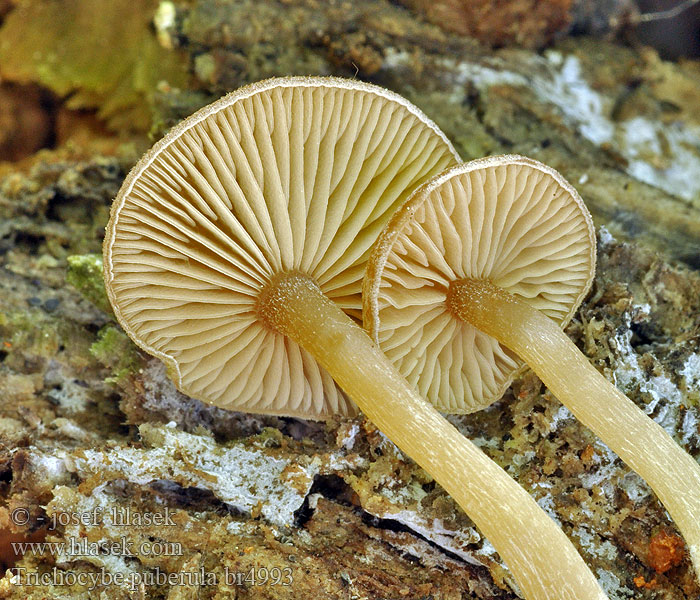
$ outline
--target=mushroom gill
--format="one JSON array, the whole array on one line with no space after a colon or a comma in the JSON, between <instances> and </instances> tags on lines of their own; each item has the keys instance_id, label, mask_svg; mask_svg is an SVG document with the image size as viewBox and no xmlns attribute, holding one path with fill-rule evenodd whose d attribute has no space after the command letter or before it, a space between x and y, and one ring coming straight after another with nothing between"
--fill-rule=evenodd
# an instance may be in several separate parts
<instances>
[{"instance_id":1,"label":"mushroom gill","mask_svg":"<svg viewBox=\"0 0 700 600\"><path fill-rule=\"evenodd\" d=\"M227 408L265 413L323 417L334 414L356 414L356 407L307 351L258 320L258 296L274 275L299 272L317 284L323 293L356 319L361 319L361 283L369 250L385 223L414 187L459 159L444 135L414 107L396 95L362 83L328 78L288 78L269 80L236 91L188 118L152 149L130 173L114 203L105 241L105 278L109 295L120 323L142 348L165 361L178 387L187 394Z\"/></svg>"},{"instance_id":2,"label":"mushroom gill","mask_svg":"<svg viewBox=\"0 0 700 600\"><path fill-rule=\"evenodd\" d=\"M191 396L231 409L315 418L356 412L350 398L387 436L435 478L475 522L509 566L528 599L600 600L606 598L569 540L523 489L464 437L410 387L352 317L360 316L362 279L371 248L382 228L415 187L459 160L445 136L421 112L399 96L365 83L328 78L286 78L270 80L239 90L188 118L155 146L129 174L114 204L104 246L106 287L118 320L138 345L165 360L178 387Z\"/></svg>"},{"instance_id":3,"label":"mushroom gill","mask_svg":"<svg viewBox=\"0 0 700 600\"><path fill-rule=\"evenodd\" d=\"M473 412L500 398L524 360L563 404L650 484L686 539L696 573L700 575L700 465L656 423L600 374L562 331L592 284L595 264L595 239L591 217L575 189L550 167L520 156L497 156L454 167L418 188L384 230L370 259L364 284L365 326L410 383L441 410L448 412Z\"/></svg>"}]
</instances>

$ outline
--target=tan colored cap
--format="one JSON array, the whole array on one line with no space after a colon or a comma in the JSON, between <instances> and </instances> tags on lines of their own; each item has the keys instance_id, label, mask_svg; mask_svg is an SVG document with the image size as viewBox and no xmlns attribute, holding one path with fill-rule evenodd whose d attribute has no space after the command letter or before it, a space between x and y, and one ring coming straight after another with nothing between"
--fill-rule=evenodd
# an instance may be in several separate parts
<instances>
[{"instance_id":1,"label":"tan colored cap","mask_svg":"<svg viewBox=\"0 0 700 600\"><path fill-rule=\"evenodd\" d=\"M460 320L447 310L446 299L450 283L465 278L485 279L528 302L564 327L591 286L595 265L595 235L591 217L576 190L556 171L532 159L510 155L481 159L449 169L420 187L390 221L379 239L368 265L363 294L365 328L413 386L442 412L465 413L476 411L499 399L523 365L513 352L470 324Z\"/></svg>"},{"instance_id":2,"label":"tan colored cap","mask_svg":"<svg viewBox=\"0 0 700 600\"><path fill-rule=\"evenodd\" d=\"M415 107L397 95L366 83L333 78L294 77L268 80L234 92L186 119L150 150L129 174L115 201L104 245L106 288L119 322L140 347L165 361L178 388L193 397L234 410L320 418L334 413L353 414L356 408L315 360L295 343L260 323L255 309L259 291L276 273L298 271L312 277L325 294L358 319L361 313L361 283L370 249L387 221L415 187L460 159L443 133Z\"/></svg>"}]
</instances>

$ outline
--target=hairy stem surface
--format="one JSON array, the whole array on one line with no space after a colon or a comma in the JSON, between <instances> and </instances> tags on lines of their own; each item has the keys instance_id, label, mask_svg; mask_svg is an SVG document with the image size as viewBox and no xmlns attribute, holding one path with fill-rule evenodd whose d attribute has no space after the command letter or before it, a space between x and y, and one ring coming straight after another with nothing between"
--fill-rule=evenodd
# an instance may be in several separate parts
<instances>
[{"instance_id":1,"label":"hairy stem surface","mask_svg":"<svg viewBox=\"0 0 700 600\"><path fill-rule=\"evenodd\" d=\"M604 600L605 595L567 537L524 490L480 450L462 435L413 390L362 329L357 325L308 278L299 274L283 274L272 281L261 294L258 304L258 315L272 329L291 338L312 354L373 423L379 427L398 447L431 474L464 510L499 552L528 600Z\"/></svg>"},{"instance_id":2,"label":"hairy stem surface","mask_svg":"<svg viewBox=\"0 0 700 600\"><path fill-rule=\"evenodd\" d=\"M466 279L452 283L447 300L448 307L455 315L493 337L519 355L533 370L550 390L577 418L597 435L649 484L668 511L686 540L696 574L700 574L700 465L671 438L666 432L596 370L553 320L531 307L527 303L487 281Z\"/></svg>"}]
</instances>

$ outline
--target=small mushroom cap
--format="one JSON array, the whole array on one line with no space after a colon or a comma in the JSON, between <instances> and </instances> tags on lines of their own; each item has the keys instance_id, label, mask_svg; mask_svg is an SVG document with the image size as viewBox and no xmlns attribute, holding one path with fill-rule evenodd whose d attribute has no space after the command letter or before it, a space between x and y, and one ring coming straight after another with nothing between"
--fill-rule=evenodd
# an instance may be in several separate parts
<instances>
[{"instance_id":1,"label":"small mushroom cap","mask_svg":"<svg viewBox=\"0 0 700 600\"><path fill-rule=\"evenodd\" d=\"M449 283L466 278L485 279L519 297L565 327L591 286L595 267L595 235L591 216L574 188L555 170L529 158L510 155L479 159L447 170L416 190L383 231L368 263L363 295L365 328L413 386L442 412L467 413L479 410L499 399L524 365L519 358L496 340L453 315L445 306Z\"/></svg>"},{"instance_id":2,"label":"small mushroom cap","mask_svg":"<svg viewBox=\"0 0 700 600\"><path fill-rule=\"evenodd\" d=\"M369 84L334 78L294 77L267 80L236 91L189 117L154 146L130 172L114 203L104 245L106 289L119 322L140 347L165 361L176 386L187 395L231 409L262 413L320 418L336 413L355 414L356 408L306 350L261 323L255 308L259 292L277 273L298 271L312 278L325 294L358 319L361 315L361 287L366 261L380 231L414 188L460 159L446 138L420 111L400 96Z\"/></svg>"}]
</instances>

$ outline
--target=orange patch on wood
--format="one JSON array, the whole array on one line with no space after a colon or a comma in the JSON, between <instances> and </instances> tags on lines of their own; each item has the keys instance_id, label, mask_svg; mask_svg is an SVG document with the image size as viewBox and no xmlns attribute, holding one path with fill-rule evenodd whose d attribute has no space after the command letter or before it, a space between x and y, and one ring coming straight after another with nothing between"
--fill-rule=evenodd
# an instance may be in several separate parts
<instances>
[{"instance_id":1,"label":"orange patch on wood","mask_svg":"<svg viewBox=\"0 0 700 600\"><path fill-rule=\"evenodd\" d=\"M651 567L658 573L663 573L676 566L682 561L684 555L685 547L683 539L676 535L667 533L663 531L653 536L649 545L649 562Z\"/></svg>"},{"instance_id":2,"label":"orange patch on wood","mask_svg":"<svg viewBox=\"0 0 700 600\"><path fill-rule=\"evenodd\" d=\"M655 578L648 582L647 582L643 576L637 576L633 580L637 588L653 589L656 585L657 582Z\"/></svg>"},{"instance_id":3,"label":"orange patch on wood","mask_svg":"<svg viewBox=\"0 0 700 600\"><path fill-rule=\"evenodd\" d=\"M594 448L591 445L587 445L586 447L581 453L580 457L582 461L586 462L590 462L594 456L595 452Z\"/></svg>"},{"instance_id":4,"label":"orange patch on wood","mask_svg":"<svg viewBox=\"0 0 700 600\"><path fill-rule=\"evenodd\" d=\"M415 10L429 21L439 26L446 31L473 37L493 46L518 45L530 48L542 47L558 32L566 29L571 20L572 0L500 0L496 2L489 0L400 0L401 3Z\"/></svg>"}]
</instances>

